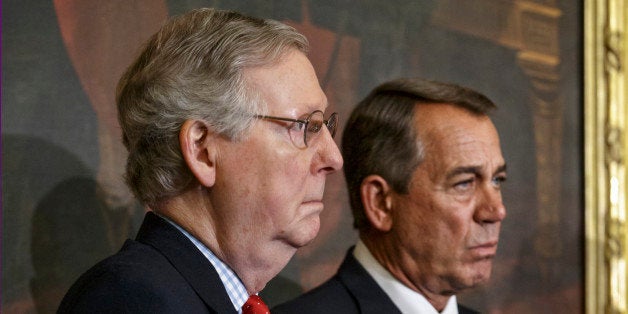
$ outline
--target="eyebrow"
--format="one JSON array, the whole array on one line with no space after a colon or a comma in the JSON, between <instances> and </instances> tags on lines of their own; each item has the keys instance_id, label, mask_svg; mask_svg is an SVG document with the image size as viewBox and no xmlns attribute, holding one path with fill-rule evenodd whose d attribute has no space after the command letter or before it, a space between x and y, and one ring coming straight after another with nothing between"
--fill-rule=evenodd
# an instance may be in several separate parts
<instances>
[{"instance_id":1,"label":"eyebrow","mask_svg":"<svg viewBox=\"0 0 628 314\"><path fill-rule=\"evenodd\" d=\"M462 166L464 167L459 167L455 168L447 174L446 178L449 179L461 174L469 174L479 175L481 172L481 167L479 166ZM508 165L504 164L500 166L499 166L495 172L493 173L496 174L501 172L505 172L507 170L507 166Z\"/></svg>"},{"instance_id":2,"label":"eyebrow","mask_svg":"<svg viewBox=\"0 0 628 314\"><path fill-rule=\"evenodd\" d=\"M496 174L502 172L506 172L507 170L507 166L504 162L504 164L497 168L497 169L494 174Z\"/></svg>"}]
</instances>

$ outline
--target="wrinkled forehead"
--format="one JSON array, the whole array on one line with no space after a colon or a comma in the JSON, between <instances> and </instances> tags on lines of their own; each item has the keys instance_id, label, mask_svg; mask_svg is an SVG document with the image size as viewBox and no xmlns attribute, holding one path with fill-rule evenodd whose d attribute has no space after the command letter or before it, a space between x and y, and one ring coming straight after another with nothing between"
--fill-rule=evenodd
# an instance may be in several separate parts
<instances>
[{"instance_id":1,"label":"wrinkled forehead","mask_svg":"<svg viewBox=\"0 0 628 314\"><path fill-rule=\"evenodd\" d=\"M317 76L311 63L305 54L295 49L292 49L276 62L270 65L257 67L248 68L243 71L247 83L266 104L268 108L268 114L280 114L298 117L306 113L310 113L315 110L319 110L324 111L327 105L327 99L319 84Z\"/></svg>"},{"instance_id":2,"label":"wrinkled forehead","mask_svg":"<svg viewBox=\"0 0 628 314\"><path fill-rule=\"evenodd\" d=\"M414 111L414 125L415 129L419 135L437 134L442 132L446 133L458 129L463 129L474 126L481 126L487 130L498 134L489 116L484 114L478 114L461 107L455 105L442 103L435 103L433 104L416 104Z\"/></svg>"},{"instance_id":3,"label":"wrinkled forehead","mask_svg":"<svg viewBox=\"0 0 628 314\"><path fill-rule=\"evenodd\" d=\"M414 126L418 136L418 140L422 143L426 156L430 153L434 153L443 157L452 153L462 154L466 151L480 149L487 150L486 154L493 155L502 159L498 133L493 123L487 115L481 115L473 113L463 108L448 104L422 104L415 107Z\"/></svg>"}]
</instances>

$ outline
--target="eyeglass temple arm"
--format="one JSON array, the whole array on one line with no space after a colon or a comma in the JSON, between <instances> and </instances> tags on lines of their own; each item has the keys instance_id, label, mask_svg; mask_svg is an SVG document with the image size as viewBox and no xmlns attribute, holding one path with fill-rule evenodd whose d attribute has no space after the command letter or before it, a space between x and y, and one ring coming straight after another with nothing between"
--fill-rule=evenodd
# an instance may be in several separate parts
<instances>
[{"instance_id":1,"label":"eyeglass temple arm","mask_svg":"<svg viewBox=\"0 0 628 314\"><path fill-rule=\"evenodd\" d=\"M296 119L279 117L262 115L257 115L254 117L264 119L271 119L285 121L292 122L307 123L307 121L305 120Z\"/></svg>"}]
</instances>

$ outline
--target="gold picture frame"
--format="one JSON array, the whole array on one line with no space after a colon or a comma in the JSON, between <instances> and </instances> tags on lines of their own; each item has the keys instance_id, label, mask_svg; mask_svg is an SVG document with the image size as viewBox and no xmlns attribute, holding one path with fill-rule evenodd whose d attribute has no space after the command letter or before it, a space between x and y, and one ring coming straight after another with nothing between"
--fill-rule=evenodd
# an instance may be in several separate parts
<instances>
[{"instance_id":1,"label":"gold picture frame","mask_svg":"<svg viewBox=\"0 0 628 314\"><path fill-rule=\"evenodd\" d=\"M628 97L628 73L626 69L628 58L628 42L626 38L628 27L628 7L624 0L586 0L584 12L584 67L585 179L585 230L586 244L585 277L586 313L628 313L627 265L628 261L628 233L626 221L628 214L626 199L628 192L628 181L626 175L626 160L628 156L628 140L626 136Z\"/></svg>"}]
</instances>

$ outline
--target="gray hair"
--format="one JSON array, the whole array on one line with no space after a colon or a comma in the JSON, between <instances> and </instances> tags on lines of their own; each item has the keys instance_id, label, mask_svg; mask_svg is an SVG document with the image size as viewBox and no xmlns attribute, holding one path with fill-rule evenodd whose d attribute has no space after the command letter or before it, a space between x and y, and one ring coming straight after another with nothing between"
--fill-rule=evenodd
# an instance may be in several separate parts
<instances>
[{"instance_id":1,"label":"gray hair","mask_svg":"<svg viewBox=\"0 0 628 314\"><path fill-rule=\"evenodd\" d=\"M387 181L396 193L407 194L412 174L424 158L423 146L414 127L414 113L417 105L430 104L450 104L464 109L476 115L486 115L497 106L485 96L475 91L457 85L414 78L404 78L387 82L377 87L355 107L343 131L342 148L344 160L344 171L349 193L350 202L354 218L354 227L362 231L370 228L361 200L360 189L362 182L367 176L377 174Z\"/></svg>"},{"instance_id":2,"label":"gray hair","mask_svg":"<svg viewBox=\"0 0 628 314\"><path fill-rule=\"evenodd\" d=\"M306 38L291 27L276 21L253 18L234 12L203 8L171 19L155 34L149 39L140 55L121 78L117 90L118 119L122 129L124 144L129 152L126 168L126 181L136 197L145 204L152 205L170 197L178 195L196 181L184 161L180 149L179 134L182 124L187 120L201 120L206 122L215 132L235 141L247 136L255 114L265 114L266 106L255 91L248 86L242 69L273 64L293 48L306 54L309 46Z\"/></svg>"}]
</instances>

